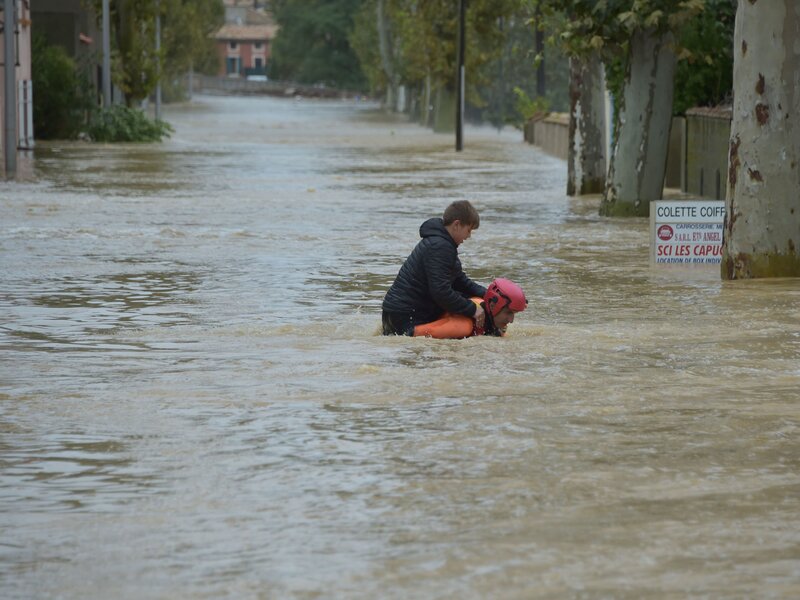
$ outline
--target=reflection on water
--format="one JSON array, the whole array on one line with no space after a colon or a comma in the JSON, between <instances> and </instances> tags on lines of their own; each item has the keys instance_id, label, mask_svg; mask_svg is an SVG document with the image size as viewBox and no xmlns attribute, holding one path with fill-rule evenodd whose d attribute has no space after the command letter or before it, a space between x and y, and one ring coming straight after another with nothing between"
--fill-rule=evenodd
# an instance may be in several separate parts
<instances>
[{"instance_id":1,"label":"reflection on water","mask_svg":"<svg viewBox=\"0 0 800 600\"><path fill-rule=\"evenodd\" d=\"M519 134L469 129L464 153L454 154L451 140L355 103L207 97L167 113L177 132L163 145L42 144L36 152L33 178L0 186L0 581L8 598L523 597L794 597L800 570L799 467L800 289L794 280L722 283L715 274L649 269L646 221L600 219L597 197L565 198L565 164L521 143ZM468 272L482 283L501 275L519 281L532 303L503 338L438 341L377 336L381 297L415 242L420 222L462 196L479 206L482 226L460 250Z\"/></svg>"}]
</instances>

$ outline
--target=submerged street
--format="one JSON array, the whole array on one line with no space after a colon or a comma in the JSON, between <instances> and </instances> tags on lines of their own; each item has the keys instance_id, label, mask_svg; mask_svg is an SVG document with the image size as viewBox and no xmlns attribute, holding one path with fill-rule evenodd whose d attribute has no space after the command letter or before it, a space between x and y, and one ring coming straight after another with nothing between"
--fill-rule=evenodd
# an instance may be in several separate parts
<instances>
[{"instance_id":1,"label":"submerged street","mask_svg":"<svg viewBox=\"0 0 800 600\"><path fill-rule=\"evenodd\" d=\"M201 96L192 103L165 109L176 133L163 144L40 143L24 181L0 184L0 594L5 598L389 598L674 597L795 597L800 591L800 336L800 288L795 280L720 282L716 270L693 272L648 267L648 222L598 217L598 197L568 198L565 163L521 142L521 132L467 128L464 153L454 153L452 135L437 135L364 102ZM530 302L503 339L434 340L379 336L380 303L404 259L417 243L419 225L455 199L469 199L481 213L481 226L459 250L465 271L479 283L506 276L521 284Z\"/></svg>"}]
</instances>

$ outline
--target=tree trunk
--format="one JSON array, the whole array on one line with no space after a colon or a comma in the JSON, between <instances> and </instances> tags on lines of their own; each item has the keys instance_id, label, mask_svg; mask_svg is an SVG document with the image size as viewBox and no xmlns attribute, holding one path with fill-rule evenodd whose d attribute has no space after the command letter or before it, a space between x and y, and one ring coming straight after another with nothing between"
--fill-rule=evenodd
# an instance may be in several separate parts
<instances>
[{"instance_id":1,"label":"tree trunk","mask_svg":"<svg viewBox=\"0 0 800 600\"><path fill-rule=\"evenodd\" d=\"M726 205L726 215L721 269L723 279L800 276L800 156L800 74L800 4L795 0L775 0L756 2L738 3L734 42L734 99Z\"/></svg>"},{"instance_id":2,"label":"tree trunk","mask_svg":"<svg viewBox=\"0 0 800 600\"><path fill-rule=\"evenodd\" d=\"M377 0L376 9L377 27L379 38L379 48L382 67L387 80L386 99L385 104L388 109L392 111L397 110L397 103L399 79L397 74L393 57L390 23L386 13L385 0Z\"/></svg>"},{"instance_id":3,"label":"tree trunk","mask_svg":"<svg viewBox=\"0 0 800 600\"><path fill-rule=\"evenodd\" d=\"M585 60L570 59L570 108L567 194L571 196L603 192L606 183L605 138L605 110L604 102L605 82L603 64L596 55Z\"/></svg>"},{"instance_id":4,"label":"tree trunk","mask_svg":"<svg viewBox=\"0 0 800 600\"><path fill-rule=\"evenodd\" d=\"M604 216L649 216L649 201L660 199L663 190L673 98L676 58L672 48L673 36L669 33L657 36L651 31L636 31L631 38L629 64L623 94L623 103L618 112L617 135L614 143L607 185L600 212Z\"/></svg>"},{"instance_id":5,"label":"tree trunk","mask_svg":"<svg viewBox=\"0 0 800 600\"><path fill-rule=\"evenodd\" d=\"M443 85L436 88L435 96L433 122L433 129L435 133L453 133L455 129L456 105L456 94L454 90Z\"/></svg>"},{"instance_id":6,"label":"tree trunk","mask_svg":"<svg viewBox=\"0 0 800 600\"><path fill-rule=\"evenodd\" d=\"M154 5L133 0L122 0L117 3L117 25L115 29L117 42L119 86L124 93L126 105L130 107L138 106L155 88L156 80L156 63L153 52L154 26Z\"/></svg>"},{"instance_id":7,"label":"tree trunk","mask_svg":"<svg viewBox=\"0 0 800 600\"><path fill-rule=\"evenodd\" d=\"M432 117L433 113L432 106L433 101L432 86L432 78L429 72L426 76L422 93L422 105L420 115L420 124L426 127L432 126Z\"/></svg>"}]
</instances>

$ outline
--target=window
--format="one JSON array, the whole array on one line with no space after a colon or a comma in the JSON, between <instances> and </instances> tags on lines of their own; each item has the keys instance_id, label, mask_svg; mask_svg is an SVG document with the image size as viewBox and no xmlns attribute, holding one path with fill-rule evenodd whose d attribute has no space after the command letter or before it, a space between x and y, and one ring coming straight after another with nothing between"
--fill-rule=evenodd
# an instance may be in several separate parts
<instances>
[{"instance_id":1,"label":"window","mask_svg":"<svg viewBox=\"0 0 800 600\"><path fill-rule=\"evenodd\" d=\"M262 47L262 42L256 42L254 43L254 47L256 50L260 50Z\"/></svg>"},{"instance_id":2,"label":"window","mask_svg":"<svg viewBox=\"0 0 800 600\"><path fill-rule=\"evenodd\" d=\"M236 50L237 48L237 43L233 41L231 41L229 45L231 50Z\"/></svg>"}]
</instances>

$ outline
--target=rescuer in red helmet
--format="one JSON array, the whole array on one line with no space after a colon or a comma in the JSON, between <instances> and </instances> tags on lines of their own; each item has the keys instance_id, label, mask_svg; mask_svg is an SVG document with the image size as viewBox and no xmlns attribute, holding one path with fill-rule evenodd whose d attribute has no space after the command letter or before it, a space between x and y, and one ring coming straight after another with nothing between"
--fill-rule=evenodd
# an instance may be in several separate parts
<instances>
[{"instance_id":1,"label":"rescuer in red helmet","mask_svg":"<svg viewBox=\"0 0 800 600\"><path fill-rule=\"evenodd\" d=\"M483 304L486 315L485 323L483 328L475 328L474 334L481 335L495 335L499 336L504 334L508 325L513 322L516 314L523 311L527 306L528 302L522 290L516 283L504 278L497 278L488 287L483 300Z\"/></svg>"},{"instance_id":2,"label":"rescuer in red helmet","mask_svg":"<svg viewBox=\"0 0 800 600\"><path fill-rule=\"evenodd\" d=\"M427 323L416 325L408 335L431 337L441 339L458 339L478 335L504 336L508 325L513 322L516 314L524 310L528 303L523 291L518 285L508 279L498 278L491 283L483 297L473 297L469 299L478 307L482 307L486 317L481 324L477 319L460 314L446 313L437 320Z\"/></svg>"}]
</instances>

